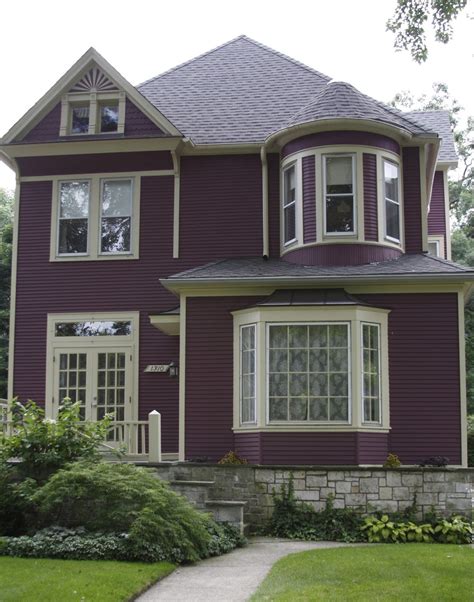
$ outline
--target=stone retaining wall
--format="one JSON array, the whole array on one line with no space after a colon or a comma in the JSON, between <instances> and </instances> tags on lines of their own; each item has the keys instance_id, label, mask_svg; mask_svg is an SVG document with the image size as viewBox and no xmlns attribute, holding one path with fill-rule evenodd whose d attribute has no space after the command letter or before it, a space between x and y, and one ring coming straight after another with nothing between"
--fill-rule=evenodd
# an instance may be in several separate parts
<instances>
[{"instance_id":1,"label":"stone retaining wall","mask_svg":"<svg viewBox=\"0 0 474 602\"><path fill-rule=\"evenodd\" d=\"M329 495L334 497L334 507L354 507L366 513L376 510L393 512L400 511L413 504L415 497L420 517L433 508L440 514L449 515L456 512L471 517L472 507L472 489L474 485L474 469L457 469L405 468L395 469L339 467L276 467L213 465L183 463L172 465L157 465L156 469L160 477L169 480L175 479L215 481L209 492L209 498L219 500L239 500L248 502L245 508L245 522L255 528L271 515L273 506L273 491L279 492L283 484L287 484L292 473L296 497L309 503L317 510L323 509Z\"/></svg>"}]
</instances>

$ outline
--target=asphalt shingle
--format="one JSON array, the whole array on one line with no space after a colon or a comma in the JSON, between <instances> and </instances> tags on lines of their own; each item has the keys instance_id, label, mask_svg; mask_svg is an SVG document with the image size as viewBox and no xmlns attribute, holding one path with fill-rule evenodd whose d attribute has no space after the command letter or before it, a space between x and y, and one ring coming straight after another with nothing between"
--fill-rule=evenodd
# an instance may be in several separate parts
<instances>
[{"instance_id":1,"label":"asphalt shingle","mask_svg":"<svg viewBox=\"0 0 474 602\"><path fill-rule=\"evenodd\" d=\"M448 111L442 110L438 111L415 111L404 113L404 115L418 122L426 128L437 132L442 140L438 161L456 162L458 158L454 143L452 128Z\"/></svg>"}]
</instances>

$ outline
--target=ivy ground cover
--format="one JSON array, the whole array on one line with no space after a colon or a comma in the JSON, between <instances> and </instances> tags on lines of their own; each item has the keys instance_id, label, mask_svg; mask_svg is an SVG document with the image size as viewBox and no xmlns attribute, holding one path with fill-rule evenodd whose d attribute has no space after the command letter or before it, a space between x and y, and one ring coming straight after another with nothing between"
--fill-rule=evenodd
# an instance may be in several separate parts
<instances>
[{"instance_id":1,"label":"ivy ground cover","mask_svg":"<svg viewBox=\"0 0 474 602\"><path fill-rule=\"evenodd\" d=\"M288 556L276 563L265 580L252 598L252 602L270 601L281 602L309 601L341 602L374 600L396 602L407 599L411 602L425 602L432 599L438 602L460 602L474 599L474 549L470 546L419 544L383 545L309 551Z\"/></svg>"}]
</instances>

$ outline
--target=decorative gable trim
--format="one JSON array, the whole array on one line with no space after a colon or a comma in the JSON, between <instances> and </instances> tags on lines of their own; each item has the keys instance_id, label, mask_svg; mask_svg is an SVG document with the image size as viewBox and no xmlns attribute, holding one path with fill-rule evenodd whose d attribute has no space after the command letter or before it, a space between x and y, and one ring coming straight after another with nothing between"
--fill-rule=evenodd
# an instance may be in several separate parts
<instances>
[{"instance_id":1,"label":"decorative gable trim","mask_svg":"<svg viewBox=\"0 0 474 602\"><path fill-rule=\"evenodd\" d=\"M118 91L118 87L102 71L96 67L92 67L69 91L70 93L79 92L85 92L85 93L105 91Z\"/></svg>"},{"instance_id":2,"label":"decorative gable trim","mask_svg":"<svg viewBox=\"0 0 474 602\"><path fill-rule=\"evenodd\" d=\"M56 104L62 100L63 95L78 85L86 86L92 83L109 86L109 81L118 90L122 90L149 119L168 135L182 137L181 132L109 63L93 48L90 48L58 81L6 134L0 141L3 144L9 144L16 139L20 139L46 115ZM85 88L84 92L89 93Z\"/></svg>"}]
</instances>

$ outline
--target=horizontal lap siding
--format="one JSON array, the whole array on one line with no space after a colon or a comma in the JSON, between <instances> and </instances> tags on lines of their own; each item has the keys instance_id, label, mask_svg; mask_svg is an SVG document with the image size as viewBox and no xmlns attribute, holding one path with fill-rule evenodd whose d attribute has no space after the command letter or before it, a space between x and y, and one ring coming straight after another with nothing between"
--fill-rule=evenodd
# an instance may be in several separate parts
<instances>
[{"instance_id":1,"label":"horizontal lap siding","mask_svg":"<svg viewBox=\"0 0 474 602\"><path fill-rule=\"evenodd\" d=\"M356 131L334 131L330 132L323 132L307 135L291 141L284 146L282 150L282 156L283 158L291 154L308 148L331 145L360 145L378 147L399 154L400 148L397 142L392 139L382 135L371 133Z\"/></svg>"},{"instance_id":2,"label":"horizontal lap siding","mask_svg":"<svg viewBox=\"0 0 474 602\"><path fill-rule=\"evenodd\" d=\"M236 433L234 436L234 447L236 454L247 461L252 464L259 464L262 462L261 455L261 433Z\"/></svg>"},{"instance_id":3,"label":"horizontal lap siding","mask_svg":"<svg viewBox=\"0 0 474 602\"><path fill-rule=\"evenodd\" d=\"M233 423L233 318L231 311L252 305L261 299L256 297L202 297L187 299L186 318L186 409L185 413L186 431L185 441L186 459L207 458L212 461L216 461L235 446L232 429Z\"/></svg>"},{"instance_id":4,"label":"horizontal lap siding","mask_svg":"<svg viewBox=\"0 0 474 602\"><path fill-rule=\"evenodd\" d=\"M370 433L362 432L357 434L358 464L366 465L367 464L381 464L386 460L388 453L388 434L384 433Z\"/></svg>"},{"instance_id":5,"label":"horizontal lap siding","mask_svg":"<svg viewBox=\"0 0 474 602\"><path fill-rule=\"evenodd\" d=\"M150 136L165 136L164 132L145 115L138 108L138 107L127 98L126 103L125 124L124 135L133 137Z\"/></svg>"},{"instance_id":6,"label":"horizontal lap siding","mask_svg":"<svg viewBox=\"0 0 474 602\"><path fill-rule=\"evenodd\" d=\"M377 196L377 178L376 155L363 153L363 176L364 198L364 216L365 240L370 241L378 241L378 219Z\"/></svg>"},{"instance_id":7,"label":"horizontal lap siding","mask_svg":"<svg viewBox=\"0 0 474 602\"><path fill-rule=\"evenodd\" d=\"M422 238L422 224L421 203L420 180L420 164L419 151L418 147L409 147L403 149L403 188L404 218L405 240L406 253L418 253L423 251Z\"/></svg>"},{"instance_id":8,"label":"horizontal lap siding","mask_svg":"<svg viewBox=\"0 0 474 602\"><path fill-rule=\"evenodd\" d=\"M269 464L326 464L330 465L341 464L357 464L357 440L355 432L343 433L338 432L334 433L323 432L315 433L300 432L296 433L275 433L265 432L261 434L262 438L261 449L262 463Z\"/></svg>"},{"instance_id":9,"label":"horizontal lap siding","mask_svg":"<svg viewBox=\"0 0 474 602\"><path fill-rule=\"evenodd\" d=\"M262 176L260 156L256 155L181 157L180 235L180 254L183 259L194 258L198 255L208 261L231 257L254 256L262 254Z\"/></svg>"},{"instance_id":10,"label":"horizontal lap siding","mask_svg":"<svg viewBox=\"0 0 474 602\"><path fill-rule=\"evenodd\" d=\"M404 464L416 464L430 456L447 456L452 464L461 464L460 443L460 396L457 295L453 293L435 294L358 295L364 300L377 306L386 307L392 310L389 316L390 414L389 452L397 453Z\"/></svg>"},{"instance_id":11,"label":"horizontal lap siding","mask_svg":"<svg viewBox=\"0 0 474 602\"><path fill-rule=\"evenodd\" d=\"M316 242L316 215L315 182L315 156L309 156L302 159L303 187L303 219L304 243Z\"/></svg>"},{"instance_id":12,"label":"horizontal lap siding","mask_svg":"<svg viewBox=\"0 0 474 602\"><path fill-rule=\"evenodd\" d=\"M268 172L268 201L269 223L269 249L271 257L280 257L280 159L278 154L270 154L267 156Z\"/></svg>"},{"instance_id":13,"label":"horizontal lap siding","mask_svg":"<svg viewBox=\"0 0 474 602\"><path fill-rule=\"evenodd\" d=\"M428 216L428 235L441 235L446 237L446 214L444 188L444 174L440 171L436 171L434 179L429 213Z\"/></svg>"},{"instance_id":14,"label":"horizontal lap siding","mask_svg":"<svg viewBox=\"0 0 474 602\"><path fill-rule=\"evenodd\" d=\"M42 142L54 140L58 138L59 134L61 114L61 103L58 103L51 111L20 140L25 143L30 142Z\"/></svg>"},{"instance_id":15,"label":"horizontal lap siding","mask_svg":"<svg viewBox=\"0 0 474 602\"><path fill-rule=\"evenodd\" d=\"M358 243L353 245L347 244L333 244L309 246L290 251L285 254L282 259L291 263L310 265L342 266L351 265L360 265L369 263L386 261L395 259L401 255L401 251L388 247L373 245L366 245Z\"/></svg>"}]
</instances>

